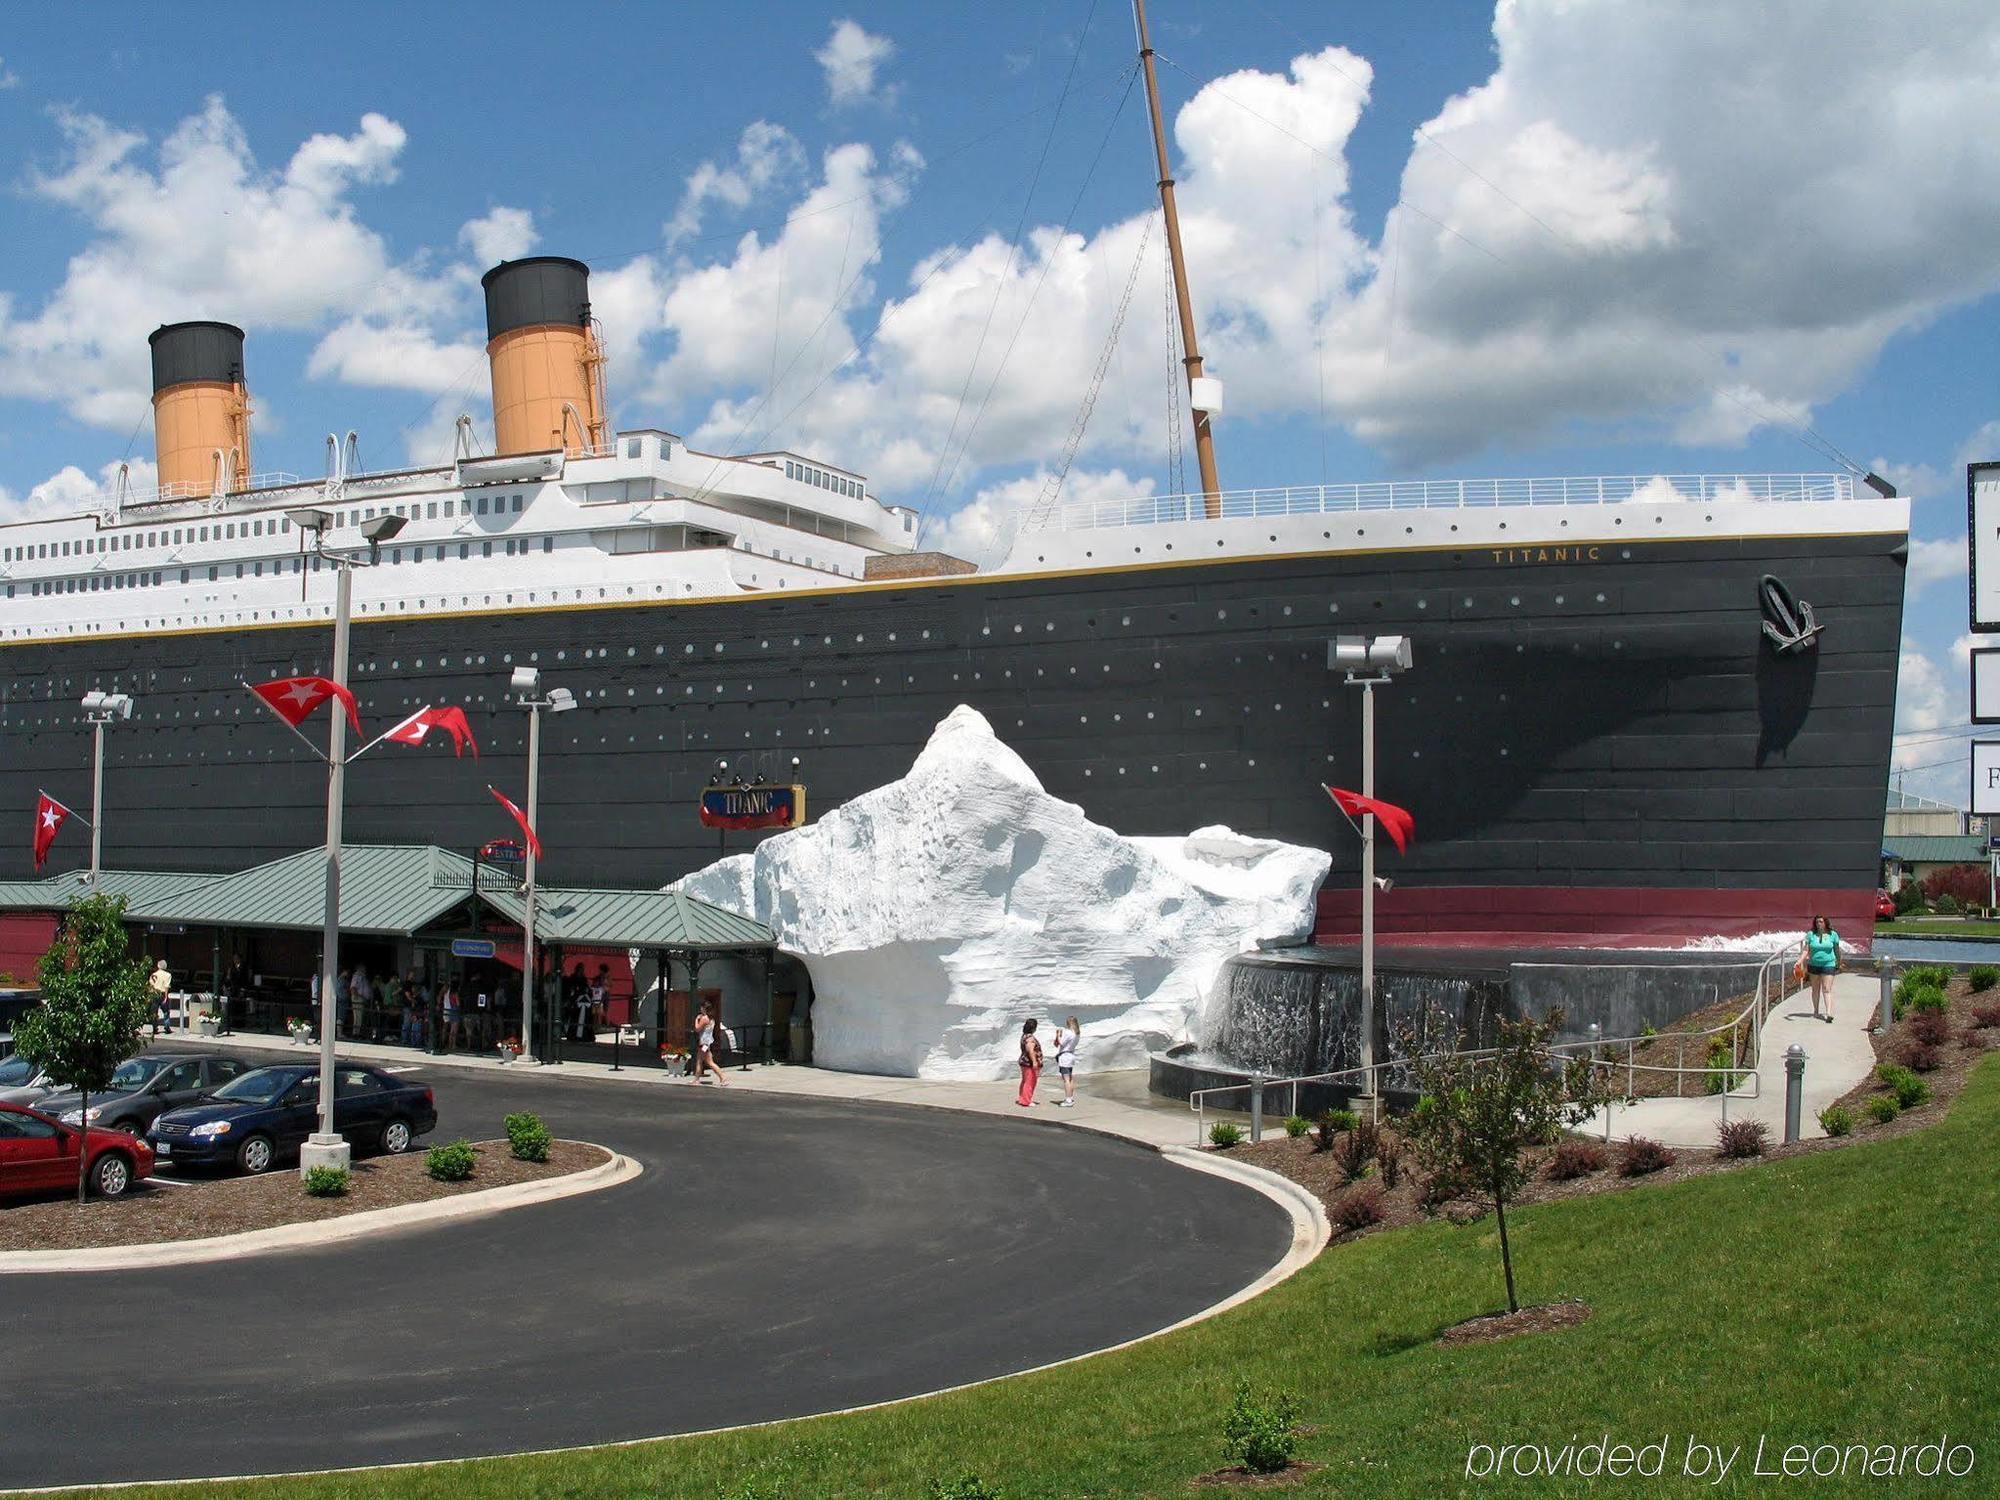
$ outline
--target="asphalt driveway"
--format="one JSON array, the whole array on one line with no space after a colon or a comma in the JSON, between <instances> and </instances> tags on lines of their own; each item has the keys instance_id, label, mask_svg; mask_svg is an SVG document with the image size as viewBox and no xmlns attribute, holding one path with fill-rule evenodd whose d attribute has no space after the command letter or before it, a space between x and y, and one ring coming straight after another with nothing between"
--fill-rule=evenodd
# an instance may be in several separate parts
<instances>
[{"instance_id":1,"label":"asphalt driveway","mask_svg":"<svg viewBox=\"0 0 2000 1500\"><path fill-rule=\"evenodd\" d=\"M602 1142L643 1162L641 1179L608 1191L350 1245L201 1267L0 1279L0 1344L16 1377L0 1385L0 1487L278 1472L469 1456L650 1436L822 1412L1017 1371L1159 1329L1251 1282L1286 1252L1292 1231L1283 1211L1256 1193L1105 1136L935 1110L825 1102L682 1086L596 1086L525 1073L494 1077L416 1070L438 1093L439 1139L497 1137L509 1109L536 1109L559 1135Z\"/></svg>"}]
</instances>

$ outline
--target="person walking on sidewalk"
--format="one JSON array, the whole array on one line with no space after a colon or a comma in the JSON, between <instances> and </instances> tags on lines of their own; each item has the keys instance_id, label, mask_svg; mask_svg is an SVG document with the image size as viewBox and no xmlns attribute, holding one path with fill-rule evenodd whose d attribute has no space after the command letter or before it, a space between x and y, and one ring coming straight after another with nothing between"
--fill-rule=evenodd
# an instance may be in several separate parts
<instances>
[{"instance_id":1,"label":"person walking on sidewalk","mask_svg":"<svg viewBox=\"0 0 2000 1500\"><path fill-rule=\"evenodd\" d=\"M1831 983L1839 968L1839 936L1825 915L1814 916L1811 929L1805 939L1803 953L1806 975L1811 991L1814 1016L1832 1023L1834 1019Z\"/></svg>"},{"instance_id":2,"label":"person walking on sidewalk","mask_svg":"<svg viewBox=\"0 0 2000 1500\"><path fill-rule=\"evenodd\" d=\"M1021 1107L1030 1107L1038 1103L1034 1097L1044 1060L1041 1044L1035 1035L1038 1022L1032 1017L1024 1022L1020 1039L1019 1064L1021 1071L1021 1084L1016 1103Z\"/></svg>"},{"instance_id":3,"label":"person walking on sidewalk","mask_svg":"<svg viewBox=\"0 0 2000 1500\"><path fill-rule=\"evenodd\" d=\"M1081 1030L1076 1017L1070 1016L1065 1023L1057 1026L1051 1046L1054 1053L1064 1096L1058 1103L1058 1107L1074 1107L1075 1099L1074 1068Z\"/></svg>"},{"instance_id":4,"label":"person walking on sidewalk","mask_svg":"<svg viewBox=\"0 0 2000 1500\"><path fill-rule=\"evenodd\" d=\"M157 960L155 968L147 980L151 998L151 1035L157 1039L163 1026L168 1024L168 998L172 982L166 959Z\"/></svg>"},{"instance_id":5,"label":"person walking on sidewalk","mask_svg":"<svg viewBox=\"0 0 2000 1500\"><path fill-rule=\"evenodd\" d=\"M696 1060L695 1075L697 1082L705 1082L711 1072L717 1085L727 1086L727 1079L715 1058L714 1051L718 1027L717 1022L710 1010L710 1002L705 1000L701 1004L695 1023Z\"/></svg>"}]
</instances>

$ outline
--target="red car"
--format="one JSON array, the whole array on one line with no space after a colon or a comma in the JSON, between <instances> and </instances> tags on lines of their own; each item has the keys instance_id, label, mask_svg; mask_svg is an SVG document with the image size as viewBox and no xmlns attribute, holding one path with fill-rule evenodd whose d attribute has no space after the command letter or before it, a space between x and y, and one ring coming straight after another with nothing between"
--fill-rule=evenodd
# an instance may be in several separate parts
<instances>
[{"instance_id":1,"label":"red car","mask_svg":"<svg viewBox=\"0 0 2000 1500\"><path fill-rule=\"evenodd\" d=\"M78 1151L83 1148L83 1132L23 1105L0 1104L0 1198L74 1188L78 1177ZM155 1155L148 1143L125 1132L94 1128L88 1134L86 1179L91 1191L103 1198L117 1198L126 1193L133 1182L153 1175Z\"/></svg>"},{"instance_id":2,"label":"red car","mask_svg":"<svg viewBox=\"0 0 2000 1500\"><path fill-rule=\"evenodd\" d=\"M1897 914L1895 900L1888 891L1878 889L1876 904L1876 916L1878 920L1893 919Z\"/></svg>"}]
</instances>

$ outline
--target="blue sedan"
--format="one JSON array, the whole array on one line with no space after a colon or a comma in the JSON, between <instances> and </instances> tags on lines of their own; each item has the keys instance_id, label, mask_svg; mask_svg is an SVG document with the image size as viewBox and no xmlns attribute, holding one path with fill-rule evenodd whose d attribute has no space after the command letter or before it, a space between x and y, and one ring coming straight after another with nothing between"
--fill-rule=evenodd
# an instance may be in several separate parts
<instances>
[{"instance_id":1,"label":"blue sedan","mask_svg":"<svg viewBox=\"0 0 2000 1500\"><path fill-rule=\"evenodd\" d=\"M232 1080L198 1104L160 1114L146 1136L161 1165L233 1165L249 1175L265 1172L281 1154L293 1153L317 1127L318 1064L292 1064L259 1069ZM434 1091L428 1086L406 1082L371 1065L342 1061L335 1064L334 1128L354 1146L395 1154L407 1151L414 1138L436 1128Z\"/></svg>"}]
</instances>

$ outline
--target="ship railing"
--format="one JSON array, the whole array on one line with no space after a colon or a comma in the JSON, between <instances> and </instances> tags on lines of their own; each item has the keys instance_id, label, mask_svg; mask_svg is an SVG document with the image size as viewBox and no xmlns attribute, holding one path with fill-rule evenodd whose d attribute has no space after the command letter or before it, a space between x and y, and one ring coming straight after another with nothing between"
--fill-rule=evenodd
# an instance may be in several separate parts
<instances>
[{"instance_id":1,"label":"ship railing","mask_svg":"<svg viewBox=\"0 0 2000 1500\"><path fill-rule=\"evenodd\" d=\"M80 507L84 513L120 507L127 509L192 502L190 514L216 499L211 486L178 480L147 490L126 490L121 502L114 490L100 490L85 500ZM226 501L256 491L292 487L301 483L300 476L286 471L270 471L251 475L246 485L229 491L220 498Z\"/></svg>"},{"instance_id":2,"label":"ship railing","mask_svg":"<svg viewBox=\"0 0 2000 1500\"><path fill-rule=\"evenodd\" d=\"M1853 477L1843 473L1794 474L1710 474L1384 481L1223 491L1213 498L1199 493L1072 501L1031 514L1025 524L1029 530L1081 530L1221 519L1243 519L1308 514L1553 505L1843 501L1854 499Z\"/></svg>"},{"instance_id":3,"label":"ship railing","mask_svg":"<svg viewBox=\"0 0 2000 1500\"><path fill-rule=\"evenodd\" d=\"M1799 952L1792 945L1758 958L1757 974L1746 1006L1733 1017L1704 1029L1552 1043L1546 1050L1552 1058L1586 1064L1616 1100L1666 1096L1640 1093L1640 1078L1671 1081L1672 1097L1685 1097L1693 1084L1697 1094L1718 1098L1721 1123L1727 1123L1730 1100L1751 1101L1761 1098L1762 1031L1772 1009L1791 993L1786 966ZM1379 1123L1384 1089L1410 1085L1415 1064L1459 1058L1478 1064L1499 1056L1498 1048L1444 1050L1310 1075L1254 1077L1248 1082L1203 1088L1189 1094L1197 1147L1207 1142L1206 1112L1212 1100L1239 1095L1272 1099L1284 1094L1290 1115L1297 1115L1301 1085L1353 1086L1346 1091L1368 1103L1372 1119ZM1711 1055L1713 1041L1726 1037L1730 1055L1725 1060ZM1711 969L1713 964L1629 966L1650 969ZM1598 1110L1607 1141L1611 1130L1611 1110ZM1603 965L1532 965L1536 967L1602 969ZM1710 1007L1719 1000L1719 985L1711 984ZM1672 1046L1674 1062L1656 1061Z\"/></svg>"}]
</instances>

